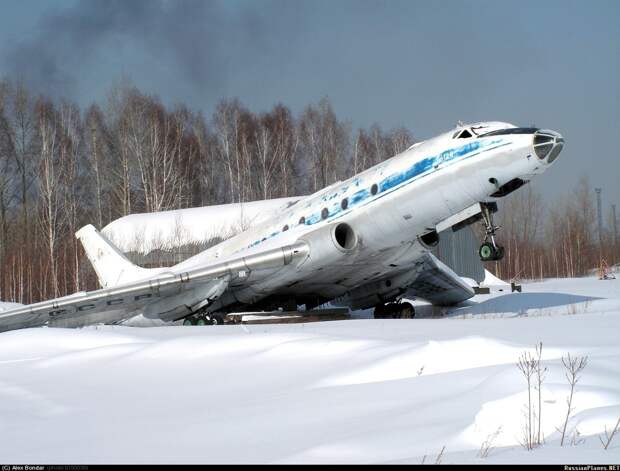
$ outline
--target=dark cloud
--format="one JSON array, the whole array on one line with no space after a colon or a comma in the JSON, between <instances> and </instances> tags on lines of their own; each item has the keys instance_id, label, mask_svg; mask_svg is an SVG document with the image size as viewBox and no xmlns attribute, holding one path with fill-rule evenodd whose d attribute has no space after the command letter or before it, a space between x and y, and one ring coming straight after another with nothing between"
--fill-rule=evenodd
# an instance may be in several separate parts
<instances>
[{"instance_id":1,"label":"dark cloud","mask_svg":"<svg viewBox=\"0 0 620 471\"><path fill-rule=\"evenodd\" d=\"M253 111L263 111L280 101L296 112L328 95L339 117L349 120L356 126L369 126L376 121L383 127L406 126L423 139L445 130L458 121L501 120L527 125L532 124L556 129L565 135L567 144L559 163L545 177L543 191L550 197L576 180L576 175L591 173L593 184L604 188L606 197L620 202L616 133L620 120L620 56L617 51L620 35L620 1L577 2L564 0L503 2L480 0L473 2L410 0L63 0L33 0L3 7L0 19L0 75L20 77L35 91L72 98L82 105L103 100L112 83L126 76L143 91L159 95L166 104L181 102L210 114L219 99L237 97ZM41 18L35 26L30 18Z\"/></svg>"},{"instance_id":2,"label":"dark cloud","mask_svg":"<svg viewBox=\"0 0 620 471\"><path fill-rule=\"evenodd\" d=\"M102 60L113 61L116 51L101 47L113 41L117 44L129 44L140 49L159 63L178 70L180 78L194 85L216 88L225 81L230 68L230 46L254 50L260 49L269 26L250 4L238 9L227 8L220 2L197 0L166 1L162 0L117 0L95 1L81 0L73 7L47 13L40 20L35 34L5 51L4 64L8 75L19 78L38 91L56 95L74 95L82 70L94 67ZM131 66L124 69L131 75ZM137 58L136 63L143 63Z\"/></svg>"}]
</instances>

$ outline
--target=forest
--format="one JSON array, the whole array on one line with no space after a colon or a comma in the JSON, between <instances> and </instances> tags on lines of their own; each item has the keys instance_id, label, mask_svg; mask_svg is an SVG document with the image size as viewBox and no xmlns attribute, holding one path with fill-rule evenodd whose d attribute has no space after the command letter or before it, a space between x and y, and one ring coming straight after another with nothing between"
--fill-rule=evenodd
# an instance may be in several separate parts
<instances>
[{"instance_id":1,"label":"forest","mask_svg":"<svg viewBox=\"0 0 620 471\"><path fill-rule=\"evenodd\" d=\"M105 100L83 108L75 103L37 94L18 81L0 80L0 300L30 303L97 287L96 279L73 233L89 222L100 228L116 219L129 214L309 194L402 152L416 141L415 132L402 127L384 131L378 123L367 129L355 128L347 120L339 119L328 97L306 106L297 114L280 102L265 112L253 112L237 99L221 99L210 116L183 104L165 105L159 97L145 93L130 83L122 82L111 86ZM499 237L506 250L505 259L487 267L505 279L530 279L580 276L597 267L603 258L611 265L620 261L618 244L611 212L605 215L605 229L600 237L596 229L595 192L584 176L576 187L563 189L555 201L546 201L530 184L501 202L497 220L502 227Z\"/></svg>"}]
</instances>

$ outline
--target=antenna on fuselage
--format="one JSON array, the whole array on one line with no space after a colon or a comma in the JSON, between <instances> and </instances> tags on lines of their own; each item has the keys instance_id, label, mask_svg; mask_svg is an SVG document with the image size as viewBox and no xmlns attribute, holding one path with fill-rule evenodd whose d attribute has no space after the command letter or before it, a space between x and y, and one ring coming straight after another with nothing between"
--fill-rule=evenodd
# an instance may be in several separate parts
<instances>
[{"instance_id":1,"label":"antenna on fuselage","mask_svg":"<svg viewBox=\"0 0 620 471\"><path fill-rule=\"evenodd\" d=\"M461 127L465 126L465 124L462 120L458 120L458 123L457 121L456 127Z\"/></svg>"}]
</instances>

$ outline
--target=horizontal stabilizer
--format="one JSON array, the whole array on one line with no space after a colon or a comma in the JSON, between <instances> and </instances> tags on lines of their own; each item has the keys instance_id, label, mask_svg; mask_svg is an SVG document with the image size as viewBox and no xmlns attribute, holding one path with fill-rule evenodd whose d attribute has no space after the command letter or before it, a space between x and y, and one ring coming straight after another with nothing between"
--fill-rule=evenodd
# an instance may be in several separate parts
<instances>
[{"instance_id":1,"label":"horizontal stabilizer","mask_svg":"<svg viewBox=\"0 0 620 471\"><path fill-rule=\"evenodd\" d=\"M414 282L408 287L407 294L424 299L431 302L432 304L445 306L459 303L468 299L474 296L474 291L467 283L450 268L430 253L424 256L423 261L418 265L417 269L419 273Z\"/></svg>"}]
</instances>

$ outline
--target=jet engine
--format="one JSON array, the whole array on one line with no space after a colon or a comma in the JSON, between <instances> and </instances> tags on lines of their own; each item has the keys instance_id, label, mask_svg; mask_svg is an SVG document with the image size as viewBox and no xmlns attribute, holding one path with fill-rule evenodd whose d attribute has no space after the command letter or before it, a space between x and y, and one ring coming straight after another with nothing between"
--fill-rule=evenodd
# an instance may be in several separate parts
<instances>
[{"instance_id":1,"label":"jet engine","mask_svg":"<svg viewBox=\"0 0 620 471\"><path fill-rule=\"evenodd\" d=\"M308 257L303 263L321 264L327 262L332 263L336 259L354 254L360 242L358 235L350 225L344 222L339 223L320 228L301 237L298 241L307 243L309 247Z\"/></svg>"}]
</instances>

